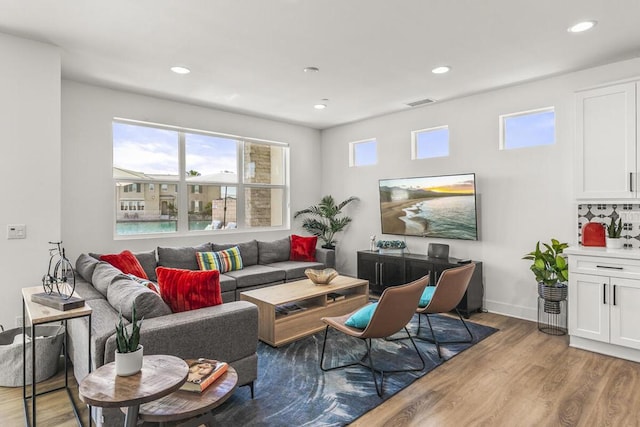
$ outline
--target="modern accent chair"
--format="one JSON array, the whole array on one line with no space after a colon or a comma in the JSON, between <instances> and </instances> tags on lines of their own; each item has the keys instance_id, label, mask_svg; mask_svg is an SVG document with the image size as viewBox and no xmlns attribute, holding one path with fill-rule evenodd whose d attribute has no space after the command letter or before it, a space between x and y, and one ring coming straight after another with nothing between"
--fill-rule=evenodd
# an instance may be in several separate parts
<instances>
[{"instance_id":1,"label":"modern accent chair","mask_svg":"<svg viewBox=\"0 0 640 427\"><path fill-rule=\"evenodd\" d=\"M408 284L386 288L380 298L368 324L364 329L353 328L344 324L353 313L338 317L325 317L321 320L327 324L325 331L324 339L320 361L320 368L324 371L328 371L355 365L359 365L370 368L378 396L382 397L385 373L416 371L422 371L425 366L424 360L414 341L406 327L416 311L420 297L429 282L429 275ZM374 367L371 349L371 340L389 337L404 328L421 362L421 367L385 371ZM324 363L325 351L328 332L330 327L345 334L362 340L366 347L366 354L359 360L347 364L325 368ZM377 373L380 377L380 385L378 385Z\"/></svg>"},{"instance_id":2,"label":"modern accent chair","mask_svg":"<svg viewBox=\"0 0 640 427\"><path fill-rule=\"evenodd\" d=\"M472 342L473 336L465 321L459 312L457 306L460 302L466 291L471 278L475 269L475 264L471 263L464 266L454 268L443 271L434 289L431 297L424 307L418 307L416 311L419 315L418 320L418 329L415 338L430 342L435 343L438 352L438 356L442 359L440 345L450 343L467 343ZM431 314L442 313L446 313L455 311L470 336L468 340L454 340L446 341L438 339L433 329L429 316ZM432 338L420 336L420 314L425 314L430 329Z\"/></svg>"}]
</instances>

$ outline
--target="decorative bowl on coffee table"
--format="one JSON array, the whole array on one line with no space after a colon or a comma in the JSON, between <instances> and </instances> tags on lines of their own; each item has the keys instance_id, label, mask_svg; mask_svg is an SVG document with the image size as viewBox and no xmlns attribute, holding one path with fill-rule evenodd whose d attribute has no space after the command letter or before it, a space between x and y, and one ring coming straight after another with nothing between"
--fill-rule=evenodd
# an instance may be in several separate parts
<instances>
[{"instance_id":1,"label":"decorative bowl on coffee table","mask_svg":"<svg viewBox=\"0 0 640 427\"><path fill-rule=\"evenodd\" d=\"M329 284L329 282L338 276L338 272L332 268L328 268L323 270L307 269L304 271L305 275L316 285L324 285Z\"/></svg>"}]
</instances>

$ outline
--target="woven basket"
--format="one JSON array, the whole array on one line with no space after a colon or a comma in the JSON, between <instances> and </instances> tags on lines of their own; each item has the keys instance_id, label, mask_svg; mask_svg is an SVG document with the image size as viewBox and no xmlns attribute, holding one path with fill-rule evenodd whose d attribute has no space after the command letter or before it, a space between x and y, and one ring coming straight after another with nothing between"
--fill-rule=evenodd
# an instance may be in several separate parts
<instances>
[{"instance_id":1,"label":"woven basket","mask_svg":"<svg viewBox=\"0 0 640 427\"><path fill-rule=\"evenodd\" d=\"M64 325L36 325L35 330L36 338L35 346L36 352L36 383L45 380L56 374L65 332ZM22 386L23 364L22 328L15 328L0 333L0 386L9 387L17 387ZM26 385L31 384L31 343L28 342L26 348ZM27 330L27 336L32 335L30 326ZM18 338L14 344L14 337Z\"/></svg>"}]
</instances>

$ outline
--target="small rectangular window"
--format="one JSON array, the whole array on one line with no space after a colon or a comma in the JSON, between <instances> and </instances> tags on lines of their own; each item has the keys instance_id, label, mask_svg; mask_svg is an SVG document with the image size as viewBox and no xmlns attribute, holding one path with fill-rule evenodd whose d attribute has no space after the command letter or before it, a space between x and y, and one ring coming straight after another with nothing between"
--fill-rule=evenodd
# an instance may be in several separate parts
<instances>
[{"instance_id":1,"label":"small rectangular window","mask_svg":"<svg viewBox=\"0 0 640 427\"><path fill-rule=\"evenodd\" d=\"M437 127L414 131L412 133L412 160L439 157L445 157L449 156L449 130L448 126L441 126Z\"/></svg>"},{"instance_id":2,"label":"small rectangular window","mask_svg":"<svg viewBox=\"0 0 640 427\"><path fill-rule=\"evenodd\" d=\"M377 164L377 142L374 138L369 140L358 141L350 143L350 166L355 167L373 165Z\"/></svg>"},{"instance_id":3,"label":"small rectangular window","mask_svg":"<svg viewBox=\"0 0 640 427\"><path fill-rule=\"evenodd\" d=\"M522 112L503 115L500 116L500 149L502 150L555 144L555 114L554 107L539 109Z\"/></svg>"}]
</instances>

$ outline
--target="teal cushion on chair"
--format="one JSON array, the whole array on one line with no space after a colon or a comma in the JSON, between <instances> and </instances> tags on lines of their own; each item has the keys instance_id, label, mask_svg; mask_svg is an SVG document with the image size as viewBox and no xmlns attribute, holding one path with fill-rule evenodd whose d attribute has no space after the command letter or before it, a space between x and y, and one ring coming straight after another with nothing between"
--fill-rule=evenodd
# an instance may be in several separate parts
<instances>
[{"instance_id":1,"label":"teal cushion on chair","mask_svg":"<svg viewBox=\"0 0 640 427\"><path fill-rule=\"evenodd\" d=\"M436 287L434 286L427 286L423 292L423 293L419 301L419 307L422 308L426 307L428 305L432 298Z\"/></svg>"},{"instance_id":2,"label":"teal cushion on chair","mask_svg":"<svg viewBox=\"0 0 640 427\"><path fill-rule=\"evenodd\" d=\"M374 312L377 307L377 302L366 306L360 309L354 313L349 317L345 323L346 326L348 326L360 329L365 329L368 325Z\"/></svg>"}]
</instances>

